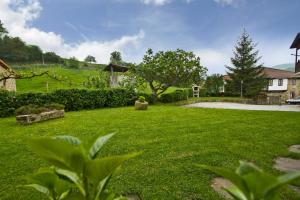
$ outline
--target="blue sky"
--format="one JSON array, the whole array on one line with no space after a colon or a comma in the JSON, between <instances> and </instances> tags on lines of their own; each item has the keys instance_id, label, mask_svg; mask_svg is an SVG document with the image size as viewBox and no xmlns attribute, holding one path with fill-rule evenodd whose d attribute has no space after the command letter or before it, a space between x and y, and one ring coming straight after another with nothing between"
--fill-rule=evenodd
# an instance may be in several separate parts
<instances>
[{"instance_id":1,"label":"blue sky","mask_svg":"<svg viewBox=\"0 0 300 200\"><path fill-rule=\"evenodd\" d=\"M83 0L0 0L0 18L13 36L19 36L29 43L39 44L45 51L55 51L65 57L75 56L82 60L88 53L94 55L100 63L108 62L110 52L114 50L121 51L125 60L139 62L148 47L157 50L166 50L180 48L195 52L201 59L203 64L208 68L210 73L224 73L224 65L229 65L233 47L243 28L247 30L258 45L262 58L262 62L267 66L293 62L292 52L289 47L297 32L299 32L297 13L300 7L300 0Z\"/></svg>"}]
</instances>

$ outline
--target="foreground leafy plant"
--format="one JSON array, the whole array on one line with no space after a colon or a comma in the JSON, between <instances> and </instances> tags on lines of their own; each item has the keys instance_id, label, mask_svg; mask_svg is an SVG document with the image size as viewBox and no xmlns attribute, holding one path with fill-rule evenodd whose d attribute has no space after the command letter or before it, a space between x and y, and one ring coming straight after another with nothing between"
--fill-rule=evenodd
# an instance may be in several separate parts
<instances>
[{"instance_id":1,"label":"foreground leafy plant","mask_svg":"<svg viewBox=\"0 0 300 200\"><path fill-rule=\"evenodd\" d=\"M292 172L276 177L264 172L256 166L254 164L240 161L240 165L235 172L230 171L223 168L203 165L196 165L203 169L209 170L229 180L234 186L227 188L222 188L225 190L236 200L279 200L279 190L284 186L296 179L300 177L300 172Z\"/></svg>"},{"instance_id":2,"label":"foreground leafy plant","mask_svg":"<svg viewBox=\"0 0 300 200\"><path fill-rule=\"evenodd\" d=\"M138 153L100 158L96 158L97 154L103 146L114 134L107 135L98 137L95 141L82 143L82 141L75 137L71 136L58 136L54 138L41 138L30 140L30 146L37 154L50 163L55 166L45 171L41 170L28 178L29 184L24 186L27 187L33 188L47 195L52 200L72 199L89 200L101 200L124 199L123 197L116 197L115 194L107 190L107 185L113 174L121 165L125 161L138 155Z\"/></svg>"}]
</instances>

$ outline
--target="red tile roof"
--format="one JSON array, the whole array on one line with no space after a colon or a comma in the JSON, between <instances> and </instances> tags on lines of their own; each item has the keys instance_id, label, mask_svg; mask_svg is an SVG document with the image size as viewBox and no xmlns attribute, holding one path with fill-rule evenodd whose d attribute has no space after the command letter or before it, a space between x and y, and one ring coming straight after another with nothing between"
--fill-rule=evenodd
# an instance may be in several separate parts
<instances>
[{"instance_id":1,"label":"red tile roof","mask_svg":"<svg viewBox=\"0 0 300 200\"><path fill-rule=\"evenodd\" d=\"M0 66L5 69L7 70L11 69L4 61L0 59Z\"/></svg>"},{"instance_id":2,"label":"red tile roof","mask_svg":"<svg viewBox=\"0 0 300 200\"><path fill-rule=\"evenodd\" d=\"M295 73L290 71L282 70L273 68L263 67L263 72L266 76L268 78L292 78L294 75L295 77Z\"/></svg>"},{"instance_id":3,"label":"red tile roof","mask_svg":"<svg viewBox=\"0 0 300 200\"><path fill-rule=\"evenodd\" d=\"M290 71L283 70L272 68L267 67L263 67L263 72L267 78L274 78L278 79L291 78L300 78L300 71L299 73L295 73ZM229 75L224 75L223 78L225 81L230 79Z\"/></svg>"}]
</instances>

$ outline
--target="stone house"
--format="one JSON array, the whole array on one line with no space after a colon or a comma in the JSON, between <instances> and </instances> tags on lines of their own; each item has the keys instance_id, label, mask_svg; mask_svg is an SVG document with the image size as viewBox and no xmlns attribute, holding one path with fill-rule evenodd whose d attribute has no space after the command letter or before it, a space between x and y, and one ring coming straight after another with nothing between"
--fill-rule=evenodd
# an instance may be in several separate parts
<instances>
[{"instance_id":1,"label":"stone house","mask_svg":"<svg viewBox=\"0 0 300 200\"><path fill-rule=\"evenodd\" d=\"M0 81L0 89L4 89L10 91L16 91L16 82L14 78L9 78L11 79L7 79ZM12 70L5 62L0 59L0 78L4 76L5 76L9 75L12 71Z\"/></svg>"},{"instance_id":2,"label":"stone house","mask_svg":"<svg viewBox=\"0 0 300 200\"><path fill-rule=\"evenodd\" d=\"M280 99L283 102L288 99L293 98L300 96L300 72L295 73L290 71L283 70L272 68L267 67L263 67L263 73L267 80L268 78L268 85L262 92L266 93L267 97L276 97ZM230 77L227 75L223 75L224 85L226 84L226 81L230 80ZM221 92L225 92L225 87L221 88Z\"/></svg>"},{"instance_id":3,"label":"stone house","mask_svg":"<svg viewBox=\"0 0 300 200\"><path fill-rule=\"evenodd\" d=\"M265 67L264 66L263 71L265 75L268 80L268 85L265 91L268 97L280 97L282 101L284 101L291 98L296 98L294 97L300 96L300 72L296 73L289 71L271 68Z\"/></svg>"}]
</instances>

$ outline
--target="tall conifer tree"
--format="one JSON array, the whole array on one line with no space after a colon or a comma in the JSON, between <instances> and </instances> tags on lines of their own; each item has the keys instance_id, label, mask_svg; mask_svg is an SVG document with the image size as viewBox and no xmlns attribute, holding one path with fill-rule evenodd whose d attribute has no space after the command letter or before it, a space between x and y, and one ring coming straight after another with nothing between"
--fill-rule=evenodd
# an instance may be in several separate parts
<instances>
[{"instance_id":1,"label":"tall conifer tree","mask_svg":"<svg viewBox=\"0 0 300 200\"><path fill-rule=\"evenodd\" d=\"M262 64L258 64L261 57L258 56L259 52L255 49L256 45L250 37L248 33L244 30L237 43L235 47L234 55L231 59L232 67L226 65L228 76L229 74L230 80L227 81L226 88L227 92L231 92L235 94L240 94L242 89L243 96L252 97L256 96L260 93L262 89L266 87L267 81L264 76L263 71Z\"/></svg>"}]
</instances>

